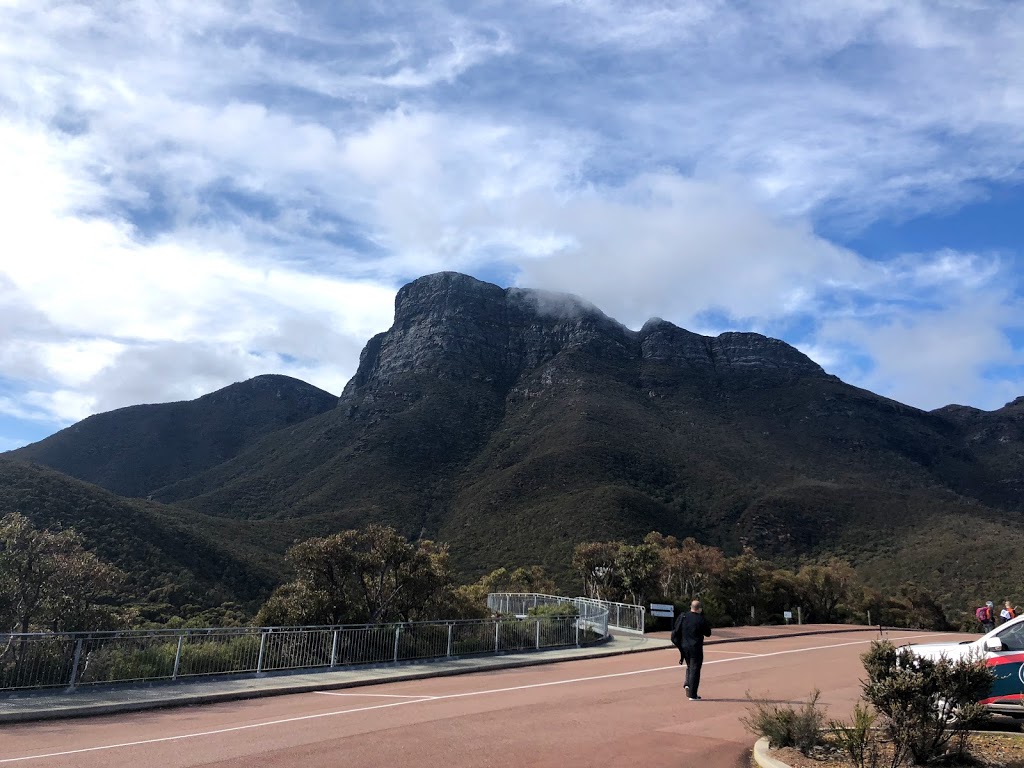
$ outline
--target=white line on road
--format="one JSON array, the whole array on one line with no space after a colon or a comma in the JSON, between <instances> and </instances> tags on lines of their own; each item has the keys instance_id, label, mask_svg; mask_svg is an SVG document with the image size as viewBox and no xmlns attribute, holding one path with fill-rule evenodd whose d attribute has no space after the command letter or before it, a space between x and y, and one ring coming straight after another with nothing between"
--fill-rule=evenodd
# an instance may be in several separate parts
<instances>
[{"instance_id":1,"label":"white line on road","mask_svg":"<svg viewBox=\"0 0 1024 768\"><path fill-rule=\"evenodd\" d=\"M761 654L745 652L734 651L726 649L720 649L710 648L704 647L704 654L711 653L728 653L741 656L748 656L755 657Z\"/></svg>"},{"instance_id":2,"label":"white line on road","mask_svg":"<svg viewBox=\"0 0 1024 768\"><path fill-rule=\"evenodd\" d=\"M313 693L321 695L361 697L377 697L407 699L434 699L439 697L426 695L408 695L390 694L368 693L336 692L338 691L313 691Z\"/></svg>"},{"instance_id":3,"label":"white line on road","mask_svg":"<svg viewBox=\"0 0 1024 768\"><path fill-rule=\"evenodd\" d=\"M49 753L0 759L1 764L64 756L175 741L247 730L269 726L305 721L413 704L429 703L435 701L501 693L623 677L655 672L680 669L678 664L645 669L502 688L417 698L344 710L298 716L207 731ZM756 659L871 643L870 639L857 641L772 652L761 654L708 661L704 666L739 661L750 661ZM942 637L940 633L900 636L900 641L917 637Z\"/></svg>"}]
</instances>

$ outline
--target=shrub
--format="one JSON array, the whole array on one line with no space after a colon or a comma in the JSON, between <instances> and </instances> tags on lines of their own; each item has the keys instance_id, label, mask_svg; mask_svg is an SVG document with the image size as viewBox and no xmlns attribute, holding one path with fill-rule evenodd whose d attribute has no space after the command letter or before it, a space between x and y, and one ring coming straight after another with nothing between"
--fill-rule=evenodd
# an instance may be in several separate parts
<instances>
[{"instance_id":1,"label":"shrub","mask_svg":"<svg viewBox=\"0 0 1024 768\"><path fill-rule=\"evenodd\" d=\"M820 742L820 735L824 722L825 713L818 705L821 691L814 689L807 702L797 709L788 704L781 706L764 699L756 700L749 698L753 706L741 720L745 727L755 735L768 738L770 746L774 748L794 747L806 755Z\"/></svg>"},{"instance_id":2,"label":"shrub","mask_svg":"<svg viewBox=\"0 0 1024 768\"><path fill-rule=\"evenodd\" d=\"M829 721L829 731L836 746L846 754L852 764L858 768L876 768L879 761L878 743L871 732L877 716L867 707L860 703L854 706L852 721L849 725L836 721Z\"/></svg>"},{"instance_id":3,"label":"shrub","mask_svg":"<svg viewBox=\"0 0 1024 768\"><path fill-rule=\"evenodd\" d=\"M950 752L951 745L957 752L963 753L969 731L977 726L985 717L985 710L977 703L986 696L993 682L993 673L981 659L974 657L952 661L946 658L936 660L917 657L907 648L896 649L891 643L875 641L862 658L868 678L863 684L864 697L880 715L894 749L893 765L897 764L909 754L917 764L926 764Z\"/></svg>"},{"instance_id":4,"label":"shrub","mask_svg":"<svg viewBox=\"0 0 1024 768\"><path fill-rule=\"evenodd\" d=\"M568 602L553 604L545 604L530 608L528 612L528 626L535 626L532 619L540 619L540 647L564 645L574 642L576 638L576 623L572 620L579 615L579 611L574 604ZM586 627L581 627L580 641L585 642L592 638L588 636Z\"/></svg>"},{"instance_id":5,"label":"shrub","mask_svg":"<svg viewBox=\"0 0 1024 768\"><path fill-rule=\"evenodd\" d=\"M556 617L569 616L579 616L579 609L571 602L556 603L543 604L530 608L527 612L529 616Z\"/></svg>"}]
</instances>

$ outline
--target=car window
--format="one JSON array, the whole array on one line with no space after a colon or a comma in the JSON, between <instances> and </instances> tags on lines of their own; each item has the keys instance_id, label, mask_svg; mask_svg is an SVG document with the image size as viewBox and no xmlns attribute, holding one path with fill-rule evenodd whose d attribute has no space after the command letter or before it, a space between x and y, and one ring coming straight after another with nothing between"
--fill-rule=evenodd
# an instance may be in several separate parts
<instances>
[{"instance_id":1,"label":"car window","mask_svg":"<svg viewBox=\"0 0 1024 768\"><path fill-rule=\"evenodd\" d=\"M1002 643L1004 649L1017 651L1024 650L1024 623L1019 623L996 635Z\"/></svg>"}]
</instances>

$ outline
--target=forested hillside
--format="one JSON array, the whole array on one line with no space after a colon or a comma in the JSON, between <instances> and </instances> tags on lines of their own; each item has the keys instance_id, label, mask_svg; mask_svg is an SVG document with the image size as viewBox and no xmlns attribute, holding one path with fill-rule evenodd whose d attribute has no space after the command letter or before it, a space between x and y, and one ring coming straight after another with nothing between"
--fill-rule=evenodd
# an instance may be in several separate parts
<instances>
[{"instance_id":1,"label":"forested hillside","mask_svg":"<svg viewBox=\"0 0 1024 768\"><path fill-rule=\"evenodd\" d=\"M177 534L216 548L228 540L254 562L275 563L294 540L382 522L411 539L428 538L450 544L452 561L463 578L475 578L499 566L542 565L567 589L572 589L571 552L579 541L638 540L652 531L714 545L733 555L747 545L763 556L791 563L837 555L851 559L867 583L894 590L909 580L936 590L947 607L1024 589L1024 574L992 568L996 553L1024 546L1022 500L1024 410L1018 401L991 413L953 406L927 413L848 385L782 341L747 332L704 337L655 318L633 332L578 298L484 284L463 274L444 273L419 279L398 291L393 328L367 342L357 372L332 408L320 394L272 419L245 416L247 407L266 415L269 405L203 404L208 422L226 429L237 422L263 424L229 440L232 450L170 467L156 459L123 493L148 493L164 504L152 519L173 520ZM99 471L128 476L134 449L104 454L106 463L85 460L111 442L92 438L85 422L62 433L79 477ZM149 441L154 455L175 463L180 444L146 428L127 409L92 418L113 435L133 435L131 446ZM43 442L16 453L46 464L58 453ZM107 517L114 539L127 518Z\"/></svg>"}]
</instances>

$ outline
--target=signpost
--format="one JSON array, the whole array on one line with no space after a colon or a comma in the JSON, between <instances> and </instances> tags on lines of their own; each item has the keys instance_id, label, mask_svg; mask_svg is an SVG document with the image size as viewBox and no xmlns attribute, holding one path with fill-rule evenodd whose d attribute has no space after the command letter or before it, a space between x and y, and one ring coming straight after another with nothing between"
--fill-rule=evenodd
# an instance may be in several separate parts
<instances>
[{"instance_id":1,"label":"signpost","mask_svg":"<svg viewBox=\"0 0 1024 768\"><path fill-rule=\"evenodd\" d=\"M674 618L674 605L670 604L652 604L650 606L651 615L655 617Z\"/></svg>"},{"instance_id":2,"label":"signpost","mask_svg":"<svg viewBox=\"0 0 1024 768\"><path fill-rule=\"evenodd\" d=\"M784 618L787 625L789 624L793 617L793 615L792 611L784 611Z\"/></svg>"}]
</instances>

